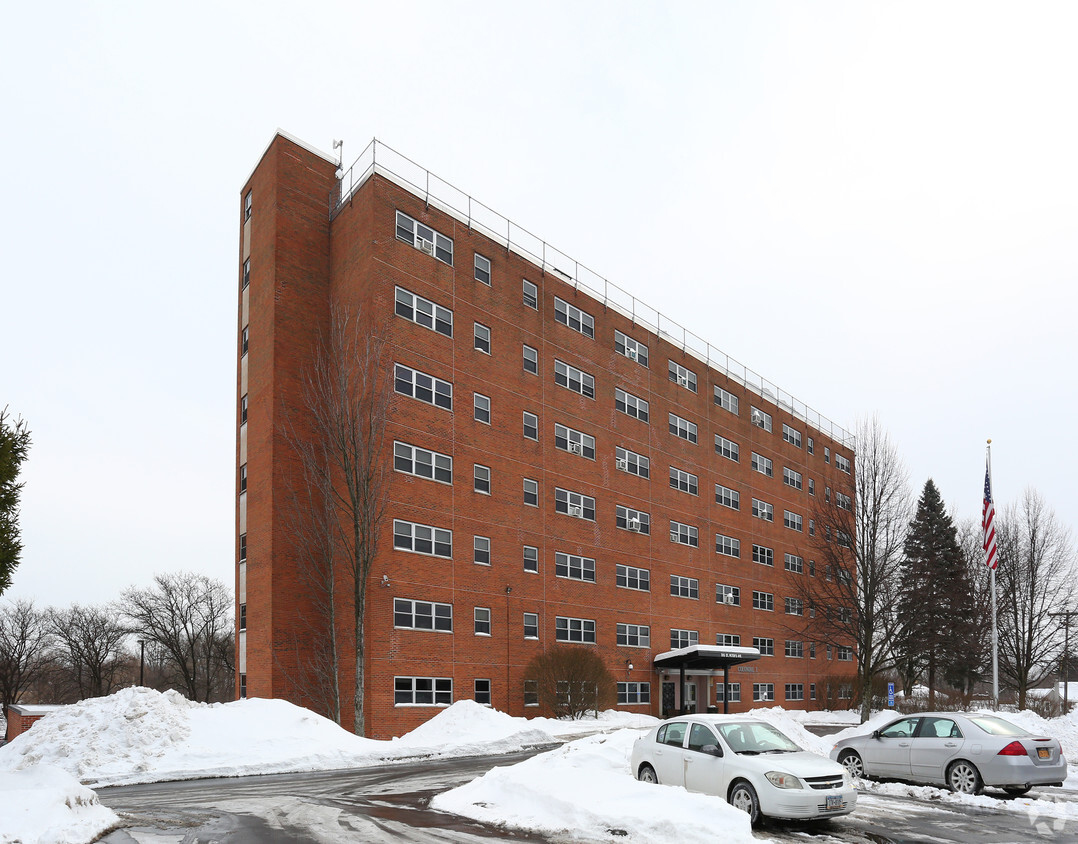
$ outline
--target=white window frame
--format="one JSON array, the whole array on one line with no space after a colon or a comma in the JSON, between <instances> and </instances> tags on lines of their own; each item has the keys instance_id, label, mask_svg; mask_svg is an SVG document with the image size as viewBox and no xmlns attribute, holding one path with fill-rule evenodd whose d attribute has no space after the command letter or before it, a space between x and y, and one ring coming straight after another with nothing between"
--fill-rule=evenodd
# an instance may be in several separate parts
<instances>
[{"instance_id":1,"label":"white window frame","mask_svg":"<svg viewBox=\"0 0 1078 844\"><path fill-rule=\"evenodd\" d=\"M717 703L724 703L726 698L725 689L730 689L729 702L734 703L741 703L741 683L729 683L725 684L725 688L723 683L720 681L715 683L715 698Z\"/></svg>"},{"instance_id":2,"label":"white window frame","mask_svg":"<svg viewBox=\"0 0 1078 844\"><path fill-rule=\"evenodd\" d=\"M850 460L844 456L836 453L835 458L835 466L841 471L847 474L850 474L852 469L852 465Z\"/></svg>"},{"instance_id":3,"label":"white window frame","mask_svg":"<svg viewBox=\"0 0 1078 844\"><path fill-rule=\"evenodd\" d=\"M593 376L555 358L555 383L571 391L592 399L595 399L595 384Z\"/></svg>"},{"instance_id":4,"label":"white window frame","mask_svg":"<svg viewBox=\"0 0 1078 844\"><path fill-rule=\"evenodd\" d=\"M624 647L650 648L650 626L618 622L616 626L616 645Z\"/></svg>"},{"instance_id":5,"label":"white window frame","mask_svg":"<svg viewBox=\"0 0 1078 844\"><path fill-rule=\"evenodd\" d=\"M782 428L784 441L798 448L801 448L802 438L801 432L785 423L784 422Z\"/></svg>"},{"instance_id":6,"label":"white window frame","mask_svg":"<svg viewBox=\"0 0 1078 844\"><path fill-rule=\"evenodd\" d=\"M615 463L616 469L645 479L650 479L650 458L620 446L615 447Z\"/></svg>"},{"instance_id":7,"label":"white window frame","mask_svg":"<svg viewBox=\"0 0 1078 844\"><path fill-rule=\"evenodd\" d=\"M754 563L774 568L774 549L757 544L753 544L752 549L752 558Z\"/></svg>"},{"instance_id":8,"label":"white window frame","mask_svg":"<svg viewBox=\"0 0 1078 844\"><path fill-rule=\"evenodd\" d=\"M522 289L523 301L524 306L537 310L538 308L538 290L537 285L523 278Z\"/></svg>"},{"instance_id":9,"label":"white window frame","mask_svg":"<svg viewBox=\"0 0 1078 844\"><path fill-rule=\"evenodd\" d=\"M645 400L638 397L620 388L615 388L615 406L617 410L627 415L645 423L649 423L649 403Z\"/></svg>"},{"instance_id":10,"label":"white window frame","mask_svg":"<svg viewBox=\"0 0 1078 844\"><path fill-rule=\"evenodd\" d=\"M408 290L399 286L395 286L395 304L394 311L396 315L423 327L447 337L453 338L453 311Z\"/></svg>"},{"instance_id":11,"label":"white window frame","mask_svg":"<svg viewBox=\"0 0 1078 844\"><path fill-rule=\"evenodd\" d=\"M671 434L695 444L698 442L698 429L696 424L671 412L668 415L669 430Z\"/></svg>"},{"instance_id":12,"label":"white window frame","mask_svg":"<svg viewBox=\"0 0 1078 844\"><path fill-rule=\"evenodd\" d=\"M559 297L555 296L555 321L564 325L576 331L589 338L594 339L594 319L591 315Z\"/></svg>"},{"instance_id":13,"label":"white window frame","mask_svg":"<svg viewBox=\"0 0 1078 844\"><path fill-rule=\"evenodd\" d=\"M699 596L699 579L670 574L670 592L671 596L698 600Z\"/></svg>"},{"instance_id":14,"label":"white window frame","mask_svg":"<svg viewBox=\"0 0 1078 844\"><path fill-rule=\"evenodd\" d=\"M409 475L430 480L452 486L452 468L453 460L452 456L440 453L399 441L394 441L394 470Z\"/></svg>"},{"instance_id":15,"label":"white window frame","mask_svg":"<svg viewBox=\"0 0 1078 844\"><path fill-rule=\"evenodd\" d=\"M492 621L490 608L482 607L475 607L473 612L474 630L474 635L488 637L492 636ZM481 629L485 626L485 630Z\"/></svg>"},{"instance_id":16,"label":"white window frame","mask_svg":"<svg viewBox=\"0 0 1078 844\"><path fill-rule=\"evenodd\" d=\"M716 553L729 557L740 558L740 539L717 533L716 536Z\"/></svg>"},{"instance_id":17,"label":"white window frame","mask_svg":"<svg viewBox=\"0 0 1078 844\"><path fill-rule=\"evenodd\" d=\"M616 528L645 535L650 535L650 514L619 504L616 507Z\"/></svg>"},{"instance_id":18,"label":"white window frame","mask_svg":"<svg viewBox=\"0 0 1078 844\"><path fill-rule=\"evenodd\" d=\"M394 629L404 629L424 632L453 633L453 609L452 604L426 601L421 601L404 598L394 598ZM408 622L399 624L399 616L408 615ZM420 621L429 619L429 624L425 624Z\"/></svg>"},{"instance_id":19,"label":"white window frame","mask_svg":"<svg viewBox=\"0 0 1078 844\"><path fill-rule=\"evenodd\" d=\"M492 355L492 350L491 329L487 326L478 322L473 322L473 348L476 350L488 355Z\"/></svg>"},{"instance_id":20,"label":"white window frame","mask_svg":"<svg viewBox=\"0 0 1078 844\"><path fill-rule=\"evenodd\" d=\"M803 517L799 514L793 513L792 511L784 510L784 526L789 529L799 532L803 532Z\"/></svg>"},{"instance_id":21,"label":"white window frame","mask_svg":"<svg viewBox=\"0 0 1078 844\"><path fill-rule=\"evenodd\" d=\"M785 700L790 701L804 701L804 685L799 683L785 683Z\"/></svg>"},{"instance_id":22,"label":"white window frame","mask_svg":"<svg viewBox=\"0 0 1078 844\"><path fill-rule=\"evenodd\" d=\"M741 592L740 587L720 583L716 583L716 603L732 606L741 606Z\"/></svg>"},{"instance_id":23,"label":"white window frame","mask_svg":"<svg viewBox=\"0 0 1078 844\"><path fill-rule=\"evenodd\" d=\"M787 615L803 617L804 613L804 602L802 598L784 597L784 613Z\"/></svg>"},{"instance_id":24,"label":"white window frame","mask_svg":"<svg viewBox=\"0 0 1078 844\"><path fill-rule=\"evenodd\" d=\"M751 469L768 477L773 477L773 461L756 452L751 452Z\"/></svg>"},{"instance_id":25,"label":"white window frame","mask_svg":"<svg viewBox=\"0 0 1078 844\"><path fill-rule=\"evenodd\" d=\"M446 559L452 559L452 531L450 530L403 520L393 519L394 538L393 549L428 556L433 556ZM415 546L418 542L429 543L432 550L417 550ZM398 544L398 537L407 537L409 541L409 546ZM448 553L438 553L438 547L448 545Z\"/></svg>"},{"instance_id":26,"label":"white window frame","mask_svg":"<svg viewBox=\"0 0 1078 844\"><path fill-rule=\"evenodd\" d=\"M523 480L523 486L524 504L527 506L539 507L539 485L537 480L525 477ZM528 496L532 496L534 500L530 501Z\"/></svg>"},{"instance_id":27,"label":"white window frame","mask_svg":"<svg viewBox=\"0 0 1078 844\"><path fill-rule=\"evenodd\" d=\"M555 552L555 576L559 578L592 583L596 583L595 560L578 555L568 554L564 552Z\"/></svg>"},{"instance_id":28,"label":"white window frame","mask_svg":"<svg viewBox=\"0 0 1078 844\"><path fill-rule=\"evenodd\" d=\"M615 330L615 350L620 354L636 362L646 368L648 368L648 347L618 330Z\"/></svg>"},{"instance_id":29,"label":"white window frame","mask_svg":"<svg viewBox=\"0 0 1078 844\"><path fill-rule=\"evenodd\" d=\"M650 682L624 681L617 681L617 705L637 705L650 704Z\"/></svg>"},{"instance_id":30,"label":"white window frame","mask_svg":"<svg viewBox=\"0 0 1078 844\"><path fill-rule=\"evenodd\" d=\"M676 650L687 647L691 647L699 644L699 632L695 630L672 628L670 632L670 636L671 650Z\"/></svg>"},{"instance_id":31,"label":"white window frame","mask_svg":"<svg viewBox=\"0 0 1078 844\"><path fill-rule=\"evenodd\" d=\"M668 360L668 379L695 393L697 392L697 377L695 373L672 360Z\"/></svg>"},{"instance_id":32,"label":"white window frame","mask_svg":"<svg viewBox=\"0 0 1078 844\"><path fill-rule=\"evenodd\" d=\"M453 408L453 387L452 383L399 363L394 364L394 388L396 393L451 412ZM410 391L399 389L405 383L409 385ZM430 394L430 399L425 398L420 395L420 391ZM422 381L430 381L429 386ZM441 397L445 401L438 401Z\"/></svg>"},{"instance_id":33,"label":"white window frame","mask_svg":"<svg viewBox=\"0 0 1078 844\"><path fill-rule=\"evenodd\" d=\"M401 676L394 676L394 706L399 707L409 706L420 707L447 707L453 703L453 679L446 677L435 677ZM406 693L411 700L401 700ZM429 696L430 701L419 699ZM408 685L408 689L404 689L404 685Z\"/></svg>"},{"instance_id":34,"label":"white window frame","mask_svg":"<svg viewBox=\"0 0 1078 844\"><path fill-rule=\"evenodd\" d=\"M716 645L722 647L741 647L741 639L740 635L734 634L716 634Z\"/></svg>"},{"instance_id":35,"label":"white window frame","mask_svg":"<svg viewBox=\"0 0 1078 844\"><path fill-rule=\"evenodd\" d=\"M753 637L753 646L759 650L762 656L774 656L774 639L769 637Z\"/></svg>"},{"instance_id":36,"label":"white window frame","mask_svg":"<svg viewBox=\"0 0 1078 844\"><path fill-rule=\"evenodd\" d=\"M804 563L803 558L797 555L786 552L784 555L784 567L787 572L798 574L804 574Z\"/></svg>"},{"instance_id":37,"label":"white window frame","mask_svg":"<svg viewBox=\"0 0 1078 844\"><path fill-rule=\"evenodd\" d=\"M592 436L559 423L555 423L555 447L559 449L591 460L595 460L595 438Z\"/></svg>"},{"instance_id":38,"label":"white window frame","mask_svg":"<svg viewBox=\"0 0 1078 844\"><path fill-rule=\"evenodd\" d=\"M556 487L555 492L555 512L586 520L595 521L595 498L584 494Z\"/></svg>"},{"instance_id":39,"label":"white window frame","mask_svg":"<svg viewBox=\"0 0 1078 844\"><path fill-rule=\"evenodd\" d=\"M480 464L473 464L473 490L477 493L487 495L492 495L492 472L491 467Z\"/></svg>"},{"instance_id":40,"label":"white window frame","mask_svg":"<svg viewBox=\"0 0 1078 844\"><path fill-rule=\"evenodd\" d=\"M715 449L717 454L734 462L739 462L739 447L737 443L719 434L715 434Z\"/></svg>"},{"instance_id":41,"label":"white window frame","mask_svg":"<svg viewBox=\"0 0 1078 844\"><path fill-rule=\"evenodd\" d=\"M478 565L491 566L491 541L489 537L473 535L473 562Z\"/></svg>"},{"instance_id":42,"label":"white window frame","mask_svg":"<svg viewBox=\"0 0 1078 844\"><path fill-rule=\"evenodd\" d=\"M740 492L716 482L715 487L715 497L716 503L720 505L736 511L740 511Z\"/></svg>"},{"instance_id":43,"label":"white window frame","mask_svg":"<svg viewBox=\"0 0 1078 844\"><path fill-rule=\"evenodd\" d=\"M720 407L736 416L739 416L739 397L736 395L716 385L714 386L714 403Z\"/></svg>"},{"instance_id":44,"label":"white window frame","mask_svg":"<svg viewBox=\"0 0 1078 844\"><path fill-rule=\"evenodd\" d=\"M753 590L752 601L752 608L755 610L774 612L774 597L773 593L765 592L761 590Z\"/></svg>"},{"instance_id":45,"label":"white window frame","mask_svg":"<svg viewBox=\"0 0 1078 844\"><path fill-rule=\"evenodd\" d=\"M802 474L788 467L784 466L783 471L783 480L784 484L798 490L803 489L803 478Z\"/></svg>"},{"instance_id":46,"label":"white window frame","mask_svg":"<svg viewBox=\"0 0 1078 844\"><path fill-rule=\"evenodd\" d=\"M522 549L523 571L537 574L539 569L538 562L539 560L538 547L525 545Z\"/></svg>"},{"instance_id":47,"label":"white window frame","mask_svg":"<svg viewBox=\"0 0 1078 844\"><path fill-rule=\"evenodd\" d=\"M537 415L527 411L523 411L522 418L522 423L523 437L535 441L539 441L539 423Z\"/></svg>"},{"instance_id":48,"label":"white window frame","mask_svg":"<svg viewBox=\"0 0 1078 844\"><path fill-rule=\"evenodd\" d=\"M753 683L753 702L775 702L774 683Z\"/></svg>"},{"instance_id":49,"label":"white window frame","mask_svg":"<svg viewBox=\"0 0 1078 844\"><path fill-rule=\"evenodd\" d=\"M673 520L670 520L670 538L672 542L693 547L699 547L698 529L697 527Z\"/></svg>"},{"instance_id":50,"label":"white window frame","mask_svg":"<svg viewBox=\"0 0 1078 844\"><path fill-rule=\"evenodd\" d=\"M473 417L476 421L487 425L491 425L492 414L491 399L489 397L474 391L473 396Z\"/></svg>"},{"instance_id":51,"label":"white window frame","mask_svg":"<svg viewBox=\"0 0 1078 844\"><path fill-rule=\"evenodd\" d=\"M442 262L452 266L454 245L452 239L413 218L397 209L395 234L397 239L407 243ZM430 248L425 247L429 242Z\"/></svg>"},{"instance_id":52,"label":"white window frame","mask_svg":"<svg viewBox=\"0 0 1078 844\"><path fill-rule=\"evenodd\" d=\"M616 564L616 587L645 592L650 592L650 570L622 564Z\"/></svg>"},{"instance_id":53,"label":"white window frame","mask_svg":"<svg viewBox=\"0 0 1078 844\"><path fill-rule=\"evenodd\" d=\"M522 626L524 635L523 638L527 640L539 640L539 620L538 613L524 612ZM530 635L528 634L532 631L535 631Z\"/></svg>"},{"instance_id":54,"label":"white window frame","mask_svg":"<svg viewBox=\"0 0 1078 844\"><path fill-rule=\"evenodd\" d=\"M527 344L523 344L522 352L523 366L523 370L529 374L538 375L539 370L538 357L538 350Z\"/></svg>"},{"instance_id":55,"label":"white window frame","mask_svg":"<svg viewBox=\"0 0 1078 844\"><path fill-rule=\"evenodd\" d=\"M784 653L785 657L795 659L804 659L804 645L803 641L797 640L785 640L784 649Z\"/></svg>"},{"instance_id":56,"label":"white window frame","mask_svg":"<svg viewBox=\"0 0 1078 844\"><path fill-rule=\"evenodd\" d=\"M555 640L562 642L573 642L585 644L596 644L596 624L594 620L581 618L556 616L555 621Z\"/></svg>"},{"instance_id":57,"label":"white window frame","mask_svg":"<svg viewBox=\"0 0 1078 844\"><path fill-rule=\"evenodd\" d=\"M477 252L474 255L474 279L488 286L492 286L492 263L490 259Z\"/></svg>"},{"instance_id":58,"label":"white window frame","mask_svg":"<svg viewBox=\"0 0 1078 844\"><path fill-rule=\"evenodd\" d=\"M759 499L752 498L752 515L765 521L773 522L774 518L774 509L772 504L763 501Z\"/></svg>"},{"instance_id":59,"label":"white window frame","mask_svg":"<svg viewBox=\"0 0 1078 844\"><path fill-rule=\"evenodd\" d=\"M772 415L752 405L750 405L750 423L756 427L760 428L768 432L772 432Z\"/></svg>"},{"instance_id":60,"label":"white window frame","mask_svg":"<svg viewBox=\"0 0 1078 844\"><path fill-rule=\"evenodd\" d=\"M698 495L698 477L694 474L671 466L669 471L670 475L669 480L671 488L693 495Z\"/></svg>"}]
</instances>

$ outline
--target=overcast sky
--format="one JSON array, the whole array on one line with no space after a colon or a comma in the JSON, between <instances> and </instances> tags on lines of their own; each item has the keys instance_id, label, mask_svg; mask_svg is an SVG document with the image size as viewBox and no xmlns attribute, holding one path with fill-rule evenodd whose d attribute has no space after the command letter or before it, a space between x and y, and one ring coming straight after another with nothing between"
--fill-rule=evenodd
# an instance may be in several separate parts
<instances>
[{"instance_id":1,"label":"overcast sky","mask_svg":"<svg viewBox=\"0 0 1078 844\"><path fill-rule=\"evenodd\" d=\"M5 598L32 597L46 605L108 601L157 572L193 569L233 583L238 191L278 127L326 152L342 137L347 164L374 135L674 319L845 428L877 412L907 461L916 492L931 475L958 517L979 519L986 439L992 437L994 488L1002 505L1033 485L1069 526L1078 522L1074 321L1078 299L1078 3L504 3L130 3L61 1L8 7L0 36L3 202L0 206L0 405L27 419L34 433L22 505L23 561Z\"/></svg>"}]
</instances>

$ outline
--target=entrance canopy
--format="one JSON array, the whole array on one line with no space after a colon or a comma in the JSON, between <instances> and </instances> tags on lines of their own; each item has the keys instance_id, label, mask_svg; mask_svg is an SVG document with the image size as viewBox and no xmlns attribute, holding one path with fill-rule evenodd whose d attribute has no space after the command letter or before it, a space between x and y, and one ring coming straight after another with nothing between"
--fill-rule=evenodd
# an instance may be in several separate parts
<instances>
[{"instance_id":1,"label":"entrance canopy","mask_svg":"<svg viewBox=\"0 0 1078 844\"><path fill-rule=\"evenodd\" d=\"M682 698L681 714L685 714L684 694L686 670L723 670L723 712L729 712L729 695L725 692L730 683L728 673L731 666L753 661L761 657L760 651L753 647L732 647L704 645L699 644L658 654L654 659L655 669L678 669Z\"/></svg>"}]
</instances>

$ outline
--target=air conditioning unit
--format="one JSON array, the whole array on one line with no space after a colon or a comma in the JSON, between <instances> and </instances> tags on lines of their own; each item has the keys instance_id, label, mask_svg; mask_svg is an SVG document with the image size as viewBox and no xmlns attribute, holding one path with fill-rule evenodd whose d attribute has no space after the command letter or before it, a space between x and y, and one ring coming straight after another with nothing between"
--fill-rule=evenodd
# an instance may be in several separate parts
<instances>
[{"instance_id":1,"label":"air conditioning unit","mask_svg":"<svg viewBox=\"0 0 1078 844\"><path fill-rule=\"evenodd\" d=\"M617 470L627 471L628 467L628 463L627 459L622 458L618 458L616 461L616 466Z\"/></svg>"},{"instance_id":2,"label":"air conditioning unit","mask_svg":"<svg viewBox=\"0 0 1078 844\"><path fill-rule=\"evenodd\" d=\"M671 531L670 534L671 541L675 542L679 542L679 531Z\"/></svg>"},{"instance_id":3,"label":"air conditioning unit","mask_svg":"<svg viewBox=\"0 0 1078 844\"><path fill-rule=\"evenodd\" d=\"M751 420L753 424L762 426L763 422L763 417L761 412L757 410L753 409L751 415Z\"/></svg>"},{"instance_id":4,"label":"air conditioning unit","mask_svg":"<svg viewBox=\"0 0 1078 844\"><path fill-rule=\"evenodd\" d=\"M581 506L573 505L568 506L568 515L575 517L582 517L583 513L583 510Z\"/></svg>"},{"instance_id":5,"label":"air conditioning unit","mask_svg":"<svg viewBox=\"0 0 1078 844\"><path fill-rule=\"evenodd\" d=\"M570 441L568 444L568 451L573 454L578 454L578 455L582 453L582 448L581 443L577 442Z\"/></svg>"},{"instance_id":6,"label":"air conditioning unit","mask_svg":"<svg viewBox=\"0 0 1078 844\"><path fill-rule=\"evenodd\" d=\"M729 593L724 596L724 603L731 605L736 605L736 597L731 593Z\"/></svg>"},{"instance_id":7,"label":"air conditioning unit","mask_svg":"<svg viewBox=\"0 0 1078 844\"><path fill-rule=\"evenodd\" d=\"M632 348L626 348L626 356L630 359L634 361L638 360L638 354L636 349Z\"/></svg>"},{"instance_id":8,"label":"air conditioning unit","mask_svg":"<svg viewBox=\"0 0 1078 844\"><path fill-rule=\"evenodd\" d=\"M687 375L679 375L677 379L679 384L680 385L687 388L689 387L689 379Z\"/></svg>"},{"instance_id":9,"label":"air conditioning unit","mask_svg":"<svg viewBox=\"0 0 1078 844\"><path fill-rule=\"evenodd\" d=\"M433 255L434 249L434 243L423 238L418 238L418 248L425 253L429 255Z\"/></svg>"},{"instance_id":10,"label":"air conditioning unit","mask_svg":"<svg viewBox=\"0 0 1078 844\"><path fill-rule=\"evenodd\" d=\"M640 532L641 528L641 521L636 518L630 518L628 521L628 530L636 532Z\"/></svg>"}]
</instances>

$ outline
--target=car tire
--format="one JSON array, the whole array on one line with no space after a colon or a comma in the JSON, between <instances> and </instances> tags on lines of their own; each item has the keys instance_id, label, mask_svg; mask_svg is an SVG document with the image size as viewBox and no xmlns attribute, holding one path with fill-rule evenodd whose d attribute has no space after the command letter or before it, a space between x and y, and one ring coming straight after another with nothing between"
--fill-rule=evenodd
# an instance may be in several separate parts
<instances>
[{"instance_id":1,"label":"car tire","mask_svg":"<svg viewBox=\"0 0 1078 844\"><path fill-rule=\"evenodd\" d=\"M638 772L638 780L645 783L658 784L658 779L654 768L648 764L643 764Z\"/></svg>"},{"instance_id":2,"label":"car tire","mask_svg":"<svg viewBox=\"0 0 1078 844\"><path fill-rule=\"evenodd\" d=\"M983 790L983 782L977 768L971 763L965 760L958 760L950 765L947 771L947 786L956 793L975 795L980 794Z\"/></svg>"},{"instance_id":3,"label":"car tire","mask_svg":"<svg viewBox=\"0 0 1078 844\"><path fill-rule=\"evenodd\" d=\"M750 824L755 827L760 824L762 817L757 795L751 784L743 780L738 780L731 788L728 799L728 803L735 808L746 812L750 818Z\"/></svg>"},{"instance_id":4,"label":"car tire","mask_svg":"<svg viewBox=\"0 0 1078 844\"><path fill-rule=\"evenodd\" d=\"M1032 786L1005 786L1003 789L1005 793L1011 796L1022 796L1026 794L1031 790Z\"/></svg>"},{"instance_id":5,"label":"car tire","mask_svg":"<svg viewBox=\"0 0 1078 844\"><path fill-rule=\"evenodd\" d=\"M856 779L863 779L865 776L865 770L863 761L857 752L850 750L842 753L838 758L838 762L843 765L851 776Z\"/></svg>"}]
</instances>

